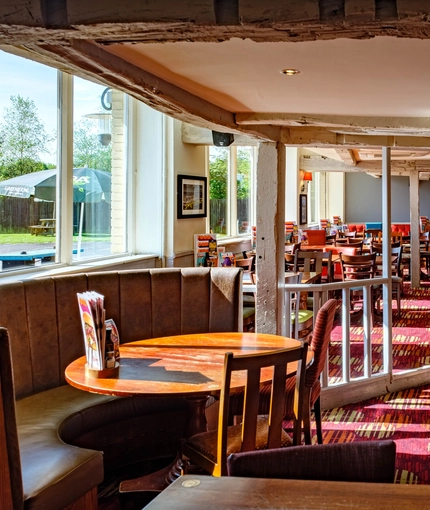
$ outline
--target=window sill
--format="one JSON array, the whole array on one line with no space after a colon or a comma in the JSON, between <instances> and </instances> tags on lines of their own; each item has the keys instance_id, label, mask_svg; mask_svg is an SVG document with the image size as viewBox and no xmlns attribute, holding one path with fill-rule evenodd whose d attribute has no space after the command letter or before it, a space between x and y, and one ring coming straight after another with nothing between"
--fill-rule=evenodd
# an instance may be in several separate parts
<instances>
[{"instance_id":1,"label":"window sill","mask_svg":"<svg viewBox=\"0 0 430 510\"><path fill-rule=\"evenodd\" d=\"M68 265L60 264L51 264L47 266L40 266L29 269L15 270L8 271L0 274L0 284L44 277L90 272L108 270L112 267L117 268L122 265L126 266L132 263L148 261L148 267L157 267L149 261L160 260L158 254L145 254L143 255L128 255L95 261L93 260L86 262L81 261L79 264Z\"/></svg>"}]
</instances>

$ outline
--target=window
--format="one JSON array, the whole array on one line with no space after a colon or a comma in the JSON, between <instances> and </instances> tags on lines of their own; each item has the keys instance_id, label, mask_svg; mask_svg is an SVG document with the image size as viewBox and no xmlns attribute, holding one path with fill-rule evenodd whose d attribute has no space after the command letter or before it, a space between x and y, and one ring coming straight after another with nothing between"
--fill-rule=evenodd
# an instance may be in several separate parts
<instances>
[{"instance_id":1,"label":"window","mask_svg":"<svg viewBox=\"0 0 430 510\"><path fill-rule=\"evenodd\" d=\"M96 84L74 76L74 80L73 179L73 247L78 259L105 256L124 252L126 247L125 236L126 229L124 224L125 212L125 181L124 110L124 94L107 87ZM112 152L117 156L112 159Z\"/></svg>"},{"instance_id":2,"label":"window","mask_svg":"<svg viewBox=\"0 0 430 510\"><path fill-rule=\"evenodd\" d=\"M2 212L0 223L0 258L2 271L31 267L57 262L74 262L124 253L127 249L126 207L127 169L125 126L127 98L125 94L77 77L72 78L50 67L0 51L0 66L5 71L0 86L0 205ZM67 117L73 125L73 144L60 145L56 125L65 126ZM62 86L68 79L70 88Z\"/></svg>"},{"instance_id":3,"label":"window","mask_svg":"<svg viewBox=\"0 0 430 510\"><path fill-rule=\"evenodd\" d=\"M255 168L255 149L251 147L220 147L210 146L209 151L209 188L210 210L209 219L211 231L222 236L250 235L253 215L251 209Z\"/></svg>"},{"instance_id":4,"label":"window","mask_svg":"<svg viewBox=\"0 0 430 510\"><path fill-rule=\"evenodd\" d=\"M317 172L313 172L313 180L308 182L308 224L315 224L319 222L318 206L317 191L319 188L319 175Z\"/></svg>"}]
</instances>

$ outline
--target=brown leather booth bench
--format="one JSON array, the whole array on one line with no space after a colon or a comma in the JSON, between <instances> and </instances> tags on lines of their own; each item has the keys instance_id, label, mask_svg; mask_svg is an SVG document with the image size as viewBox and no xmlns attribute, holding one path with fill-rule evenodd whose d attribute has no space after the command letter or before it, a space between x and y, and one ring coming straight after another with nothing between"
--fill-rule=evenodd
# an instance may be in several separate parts
<instances>
[{"instance_id":1,"label":"brown leather booth bench","mask_svg":"<svg viewBox=\"0 0 430 510\"><path fill-rule=\"evenodd\" d=\"M18 446L9 448L16 455L11 460L12 465L21 465L21 479L12 484L12 492L19 489L18 499L23 503L10 507L16 510L22 508L36 510L58 510L66 508L91 510L97 508L97 486L103 481L105 468L116 467L147 459L164 458L175 454L184 430L187 408L182 398L113 397L88 393L71 387L65 382L64 371L68 364L84 354L84 342L76 293L94 289L105 296L106 318L113 318L118 327L122 343L148 338L177 334L224 331L240 331L242 326L242 272L240 268L173 268L104 272L40 278L0 285L0 326L7 329L11 346L13 377L10 386L14 384ZM5 410L5 419L13 429L13 412ZM1 451L0 463L7 464L7 452Z\"/></svg>"}]
</instances>

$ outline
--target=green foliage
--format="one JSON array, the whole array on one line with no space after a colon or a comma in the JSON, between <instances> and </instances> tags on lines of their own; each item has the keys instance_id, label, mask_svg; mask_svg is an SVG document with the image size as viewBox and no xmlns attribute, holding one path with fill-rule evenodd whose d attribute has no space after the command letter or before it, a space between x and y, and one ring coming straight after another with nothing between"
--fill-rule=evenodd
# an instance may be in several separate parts
<instances>
[{"instance_id":1,"label":"green foliage","mask_svg":"<svg viewBox=\"0 0 430 510\"><path fill-rule=\"evenodd\" d=\"M53 138L46 133L43 123L39 120L37 109L33 101L29 98L25 99L20 96L10 96L11 106L4 109L3 121L0 124L0 179L4 180L9 178L42 170L46 168L46 165L42 163L40 156L43 153L49 153L48 144Z\"/></svg>"},{"instance_id":2,"label":"green foliage","mask_svg":"<svg viewBox=\"0 0 430 510\"><path fill-rule=\"evenodd\" d=\"M250 152L248 148L244 147L238 147L237 154L237 197L240 199L248 199L250 194L251 178L251 161Z\"/></svg>"},{"instance_id":3,"label":"green foliage","mask_svg":"<svg viewBox=\"0 0 430 510\"><path fill-rule=\"evenodd\" d=\"M212 147L209 161L209 173L210 177L209 186L209 198L212 200L227 198L228 182L228 170L229 148ZM245 199L249 198L251 179L251 160L249 148L243 147L237 147L237 198L241 199Z\"/></svg>"},{"instance_id":4,"label":"green foliage","mask_svg":"<svg viewBox=\"0 0 430 510\"><path fill-rule=\"evenodd\" d=\"M222 148L212 147L209 159L209 196L210 200L221 199L226 199L227 195L228 169L228 154L229 152L227 148Z\"/></svg>"},{"instance_id":5,"label":"green foliage","mask_svg":"<svg viewBox=\"0 0 430 510\"><path fill-rule=\"evenodd\" d=\"M85 118L74 124L74 141L73 164L75 168L86 167L111 172L111 144L104 146L99 142L96 132L96 121Z\"/></svg>"}]
</instances>

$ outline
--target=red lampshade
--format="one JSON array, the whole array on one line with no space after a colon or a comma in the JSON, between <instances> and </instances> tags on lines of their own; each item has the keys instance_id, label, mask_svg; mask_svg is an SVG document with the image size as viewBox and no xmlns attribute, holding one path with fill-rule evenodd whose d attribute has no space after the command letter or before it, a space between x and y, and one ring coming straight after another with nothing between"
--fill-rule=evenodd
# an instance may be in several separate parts
<instances>
[{"instance_id":1,"label":"red lampshade","mask_svg":"<svg viewBox=\"0 0 430 510\"><path fill-rule=\"evenodd\" d=\"M312 181L312 173L310 172L304 172L303 177L303 181Z\"/></svg>"}]
</instances>

